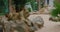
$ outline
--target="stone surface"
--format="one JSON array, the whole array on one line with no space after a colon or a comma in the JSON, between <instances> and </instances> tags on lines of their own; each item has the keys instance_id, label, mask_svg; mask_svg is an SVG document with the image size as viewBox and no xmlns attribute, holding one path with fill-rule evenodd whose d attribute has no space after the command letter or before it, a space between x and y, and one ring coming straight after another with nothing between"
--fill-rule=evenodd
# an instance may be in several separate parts
<instances>
[{"instance_id":1,"label":"stone surface","mask_svg":"<svg viewBox=\"0 0 60 32\"><path fill-rule=\"evenodd\" d=\"M52 16L45 14L40 15L42 14L38 15L41 16L43 18L44 22L44 26L41 30L40 28L38 31L35 32L60 32L60 22L57 22L49 21L49 18Z\"/></svg>"},{"instance_id":2,"label":"stone surface","mask_svg":"<svg viewBox=\"0 0 60 32\"><path fill-rule=\"evenodd\" d=\"M39 28L43 27L44 21L39 15L31 15L30 14L29 19L36 27L36 28L40 29Z\"/></svg>"}]
</instances>

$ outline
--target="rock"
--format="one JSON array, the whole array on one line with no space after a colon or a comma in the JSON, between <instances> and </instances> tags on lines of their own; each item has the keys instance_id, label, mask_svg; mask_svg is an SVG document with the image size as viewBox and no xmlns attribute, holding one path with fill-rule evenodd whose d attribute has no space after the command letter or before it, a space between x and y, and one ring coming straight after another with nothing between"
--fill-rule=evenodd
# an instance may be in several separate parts
<instances>
[{"instance_id":1,"label":"rock","mask_svg":"<svg viewBox=\"0 0 60 32\"><path fill-rule=\"evenodd\" d=\"M39 16L34 17L36 16L30 16L28 19L33 23L36 28L40 28L43 27L44 22L42 18Z\"/></svg>"},{"instance_id":2,"label":"rock","mask_svg":"<svg viewBox=\"0 0 60 32\"><path fill-rule=\"evenodd\" d=\"M60 22L60 18L58 17L50 17L49 20L56 22Z\"/></svg>"},{"instance_id":3,"label":"rock","mask_svg":"<svg viewBox=\"0 0 60 32\"><path fill-rule=\"evenodd\" d=\"M34 31L39 30L37 29L42 27L44 23L43 19L39 16L33 18L32 16L32 20L30 19L28 19L29 13L27 10L23 10L18 13L10 13L6 16L1 18L3 19L1 21L4 25L4 32L36 32Z\"/></svg>"},{"instance_id":4,"label":"rock","mask_svg":"<svg viewBox=\"0 0 60 32\"><path fill-rule=\"evenodd\" d=\"M3 32L3 28L1 24L0 27L0 32Z\"/></svg>"},{"instance_id":5,"label":"rock","mask_svg":"<svg viewBox=\"0 0 60 32\"><path fill-rule=\"evenodd\" d=\"M31 32L32 31L31 26L30 28L31 24L28 23L31 23L27 21L28 24L25 23L26 18L25 20L21 19L23 20L9 20L9 21L4 18L6 17L3 17L1 22L5 25L4 26L4 32L18 32L16 31L21 32ZM28 26L29 24L30 26ZM2 21L3 21L4 22L2 22ZM27 29L26 30L26 28L27 28Z\"/></svg>"}]
</instances>

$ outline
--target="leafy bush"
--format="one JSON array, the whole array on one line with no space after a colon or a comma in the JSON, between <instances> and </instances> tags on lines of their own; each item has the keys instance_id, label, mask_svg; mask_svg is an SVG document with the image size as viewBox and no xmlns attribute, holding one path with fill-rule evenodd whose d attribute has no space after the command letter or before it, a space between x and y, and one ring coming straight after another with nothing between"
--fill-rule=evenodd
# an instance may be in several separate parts
<instances>
[{"instance_id":1,"label":"leafy bush","mask_svg":"<svg viewBox=\"0 0 60 32\"><path fill-rule=\"evenodd\" d=\"M51 15L54 17L58 17L58 14L60 14L60 3L56 0L54 2L54 3L56 10L55 8L52 12L51 10Z\"/></svg>"},{"instance_id":2,"label":"leafy bush","mask_svg":"<svg viewBox=\"0 0 60 32\"><path fill-rule=\"evenodd\" d=\"M9 12L8 9L9 11L8 4L8 0L0 0L0 15L4 15Z\"/></svg>"}]
</instances>

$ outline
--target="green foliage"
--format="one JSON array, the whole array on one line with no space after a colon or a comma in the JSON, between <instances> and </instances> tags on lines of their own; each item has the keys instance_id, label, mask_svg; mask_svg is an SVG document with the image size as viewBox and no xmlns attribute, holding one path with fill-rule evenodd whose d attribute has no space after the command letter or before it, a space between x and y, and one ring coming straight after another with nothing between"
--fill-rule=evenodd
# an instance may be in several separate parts
<instances>
[{"instance_id":1,"label":"green foliage","mask_svg":"<svg viewBox=\"0 0 60 32\"><path fill-rule=\"evenodd\" d=\"M57 17L58 17L58 14L60 14L60 3L56 0L54 2L56 10L55 8L51 13L52 16Z\"/></svg>"},{"instance_id":2,"label":"green foliage","mask_svg":"<svg viewBox=\"0 0 60 32\"><path fill-rule=\"evenodd\" d=\"M29 1L33 10L34 12L34 10L38 10L38 5L36 1L37 0L28 0L28 3Z\"/></svg>"},{"instance_id":3,"label":"green foliage","mask_svg":"<svg viewBox=\"0 0 60 32\"><path fill-rule=\"evenodd\" d=\"M3 0L0 0L0 13L2 13L4 7L4 3Z\"/></svg>"},{"instance_id":4,"label":"green foliage","mask_svg":"<svg viewBox=\"0 0 60 32\"><path fill-rule=\"evenodd\" d=\"M29 12L31 12L31 8L28 8Z\"/></svg>"},{"instance_id":5,"label":"green foliage","mask_svg":"<svg viewBox=\"0 0 60 32\"><path fill-rule=\"evenodd\" d=\"M0 0L0 15L6 15L4 14L8 13L8 0Z\"/></svg>"}]
</instances>

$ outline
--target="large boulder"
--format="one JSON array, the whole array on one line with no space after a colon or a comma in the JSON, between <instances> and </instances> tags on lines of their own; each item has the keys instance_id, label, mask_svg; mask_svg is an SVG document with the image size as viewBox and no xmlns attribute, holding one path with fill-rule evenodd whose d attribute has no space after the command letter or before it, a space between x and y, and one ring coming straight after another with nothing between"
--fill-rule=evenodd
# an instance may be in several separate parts
<instances>
[{"instance_id":1,"label":"large boulder","mask_svg":"<svg viewBox=\"0 0 60 32\"><path fill-rule=\"evenodd\" d=\"M40 29L39 28L43 27L44 22L41 16L32 15L27 18L36 26L36 28Z\"/></svg>"}]
</instances>

